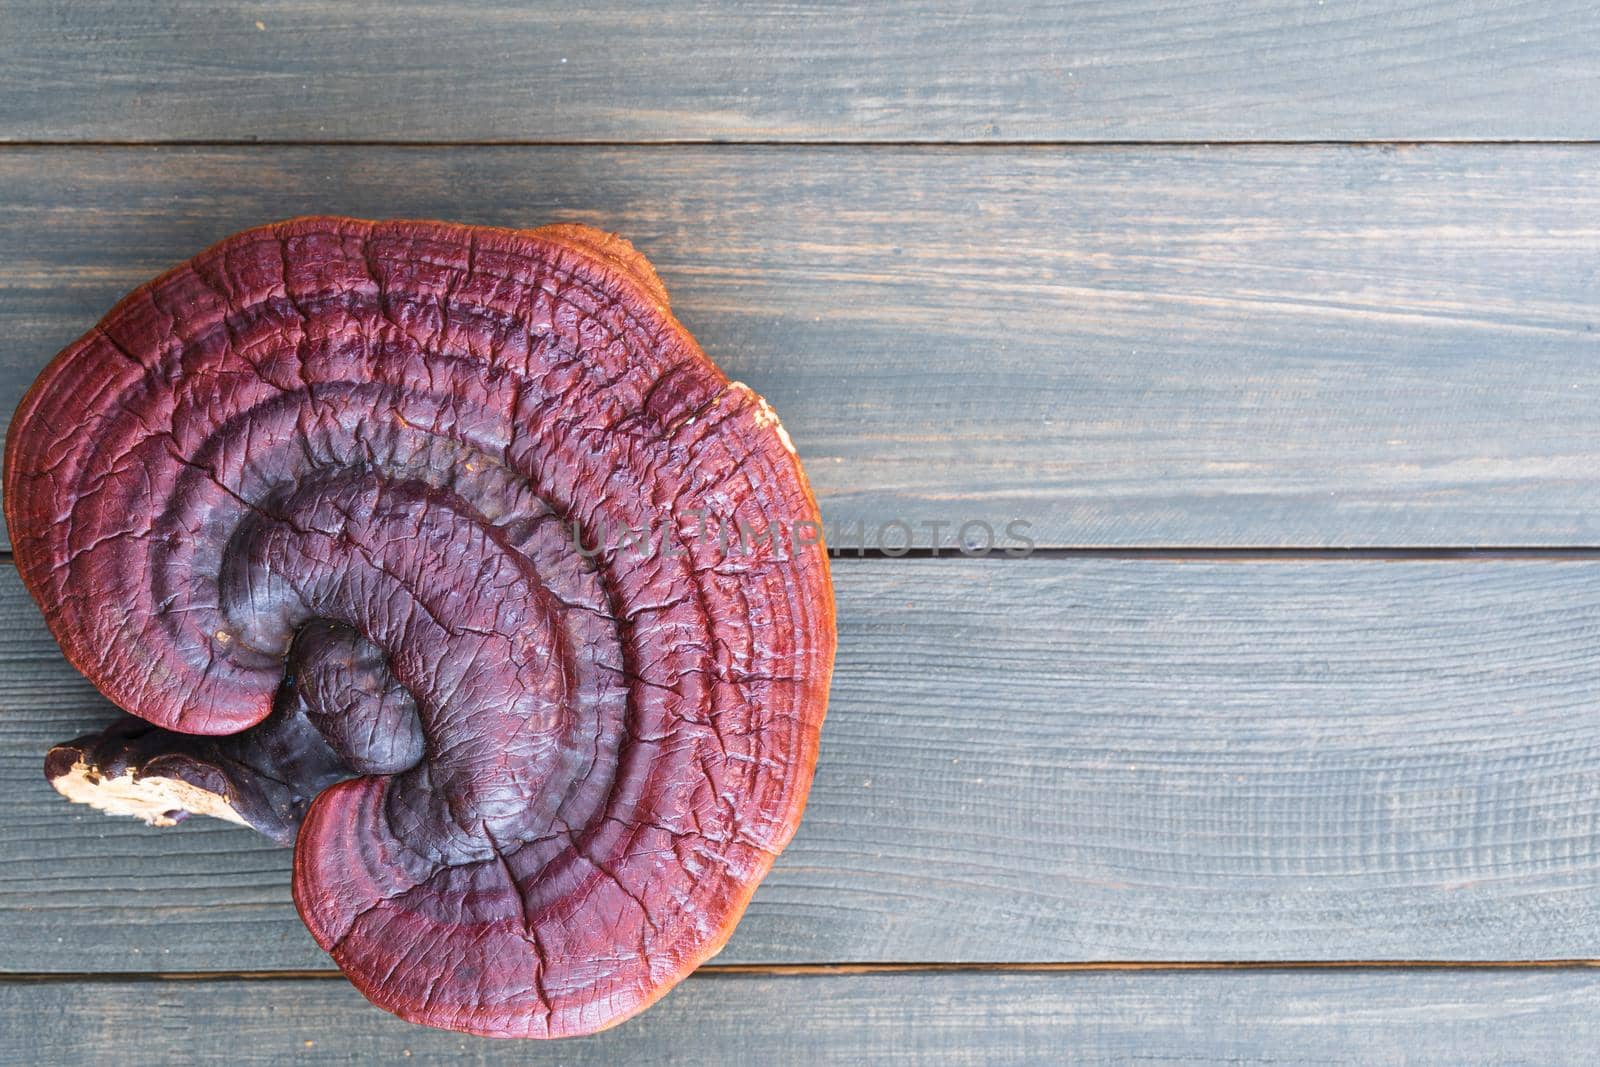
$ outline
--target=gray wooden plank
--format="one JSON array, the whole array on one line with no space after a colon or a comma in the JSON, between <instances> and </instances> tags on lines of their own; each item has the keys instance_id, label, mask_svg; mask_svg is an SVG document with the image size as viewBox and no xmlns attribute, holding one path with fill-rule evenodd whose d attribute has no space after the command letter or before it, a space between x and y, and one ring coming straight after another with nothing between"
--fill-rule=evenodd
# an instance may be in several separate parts
<instances>
[{"instance_id":1,"label":"gray wooden plank","mask_svg":"<svg viewBox=\"0 0 1600 1067\"><path fill-rule=\"evenodd\" d=\"M707 2L639 5L617 1L561 7L473 2L305 0L241 7L190 0L152 0L88 6L26 0L7 4L0 27L0 139L563 140L1325 140L1596 137L1600 59L1588 45L1600 28L1593 5L1479 0L1274 3L974 4L945 0L876 5Z\"/></svg>"},{"instance_id":2,"label":"gray wooden plank","mask_svg":"<svg viewBox=\"0 0 1600 1067\"><path fill-rule=\"evenodd\" d=\"M430 216L515 226L574 218L628 233L661 267L681 315L719 363L769 396L791 429L834 529L905 519L926 545L938 520L947 544L961 521L1027 521L1040 545L1600 545L1600 338L1593 331L1600 294L1600 188L1593 182L1593 147L1454 147L1397 150L1317 148L1059 150L699 148L16 149L0 153L0 410L8 414L37 369L133 285L238 228L302 212Z\"/></svg>"},{"instance_id":3,"label":"gray wooden plank","mask_svg":"<svg viewBox=\"0 0 1600 1067\"><path fill-rule=\"evenodd\" d=\"M465 1064L556 1062L567 1064L839 1064L924 1062L985 1065L1054 1062L1469 1064L1490 1063L1587 1064L1600 1030L1600 977L1588 969L1533 970L1288 972L892 973L845 975L694 975L644 1015L602 1034L553 1046L487 1040L412 1026L372 1007L340 979L168 982L0 983L0 1014L14 1023L0 1029L0 1060L30 1064L99 1062L110 1054L136 1062L273 1064L294 1060L352 1064L444 1061Z\"/></svg>"},{"instance_id":4,"label":"gray wooden plank","mask_svg":"<svg viewBox=\"0 0 1600 1067\"><path fill-rule=\"evenodd\" d=\"M1600 563L1190 563L1091 561L843 561L837 568L841 646L818 776L802 830L760 890L721 963L1600 958L1600 658ZM60 660L9 572L0 577L0 794L11 799L0 825L0 970L19 972L213 971L327 967L289 905L289 857L245 831L202 820L162 832L72 807L51 793L39 770L45 747L105 718L110 711Z\"/></svg>"}]
</instances>

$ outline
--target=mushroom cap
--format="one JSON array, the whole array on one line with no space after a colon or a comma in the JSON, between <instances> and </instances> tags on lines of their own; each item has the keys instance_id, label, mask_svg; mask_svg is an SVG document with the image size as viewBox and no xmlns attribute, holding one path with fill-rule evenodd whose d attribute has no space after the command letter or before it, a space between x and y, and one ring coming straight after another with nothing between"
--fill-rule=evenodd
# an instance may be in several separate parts
<instances>
[{"instance_id":1,"label":"mushroom cap","mask_svg":"<svg viewBox=\"0 0 1600 1067\"><path fill-rule=\"evenodd\" d=\"M295 844L293 898L314 937L373 1002L412 1021L489 1036L568 1036L595 1032L641 1010L724 945L756 886L796 829L813 774L835 644L832 595L815 503L787 437L762 399L722 375L668 310L665 291L650 265L622 239L573 224L530 231L319 217L241 232L132 293L45 369L20 406L6 440L5 509L19 571L68 659L116 704L168 732L231 736L265 721L286 688L351 774L312 800Z\"/></svg>"}]
</instances>

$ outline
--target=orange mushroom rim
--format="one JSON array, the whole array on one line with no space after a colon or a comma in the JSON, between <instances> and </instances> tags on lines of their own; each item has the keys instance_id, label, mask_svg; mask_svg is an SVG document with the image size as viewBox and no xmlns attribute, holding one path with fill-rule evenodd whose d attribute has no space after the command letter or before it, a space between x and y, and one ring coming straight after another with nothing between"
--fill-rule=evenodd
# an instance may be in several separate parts
<instances>
[{"instance_id":1,"label":"orange mushroom rim","mask_svg":"<svg viewBox=\"0 0 1600 1067\"><path fill-rule=\"evenodd\" d=\"M623 239L575 224L520 231L439 223L311 217L243 231L133 292L45 369L21 403L7 437L3 500L18 569L68 660L131 717L51 751L45 773L67 797L168 825L194 812L234 819L294 847L293 898L311 934L371 1001L413 1022L489 1036L558 1037L595 1033L645 1008L724 945L761 879L797 828L813 775L836 643L833 599L817 507L793 448L770 406L714 366L672 314L656 271ZM632 553L583 531L666 529L665 551ZM707 518L752 538L703 537Z\"/></svg>"}]
</instances>

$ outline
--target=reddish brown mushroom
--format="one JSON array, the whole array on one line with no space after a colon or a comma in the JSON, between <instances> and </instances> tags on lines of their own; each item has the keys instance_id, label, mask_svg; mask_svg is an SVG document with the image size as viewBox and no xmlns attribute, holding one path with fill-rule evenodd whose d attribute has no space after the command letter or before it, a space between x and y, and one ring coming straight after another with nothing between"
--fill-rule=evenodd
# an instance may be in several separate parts
<instances>
[{"instance_id":1,"label":"reddish brown mushroom","mask_svg":"<svg viewBox=\"0 0 1600 1067\"><path fill-rule=\"evenodd\" d=\"M526 231L313 217L240 233L133 293L46 369L20 406L7 439L4 506L20 572L68 659L133 719L51 752L46 772L67 796L167 823L192 810L237 819L295 846L293 898L313 935L368 998L412 1021L491 1036L564 1036L594 1032L641 1010L723 945L759 881L796 828L812 777L834 648L832 597L813 499L786 436L761 398L717 371L671 314L657 274L624 240L576 225Z\"/></svg>"}]
</instances>

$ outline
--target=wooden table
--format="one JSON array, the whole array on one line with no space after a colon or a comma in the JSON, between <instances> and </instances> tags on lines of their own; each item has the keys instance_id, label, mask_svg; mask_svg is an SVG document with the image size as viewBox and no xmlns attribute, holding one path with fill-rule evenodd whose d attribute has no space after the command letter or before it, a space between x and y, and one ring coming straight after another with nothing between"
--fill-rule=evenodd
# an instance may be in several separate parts
<instances>
[{"instance_id":1,"label":"wooden table","mask_svg":"<svg viewBox=\"0 0 1600 1067\"><path fill-rule=\"evenodd\" d=\"M304 212L433 217L518 226L573 219L625 233L660 266L679 314L723 367L767 395L786 419L833 525L911 524L915 551L856 553L835 535L841 651L808 817L722 956L644 1016L600 1037L555 1047L494 1043L409 1026L366 1005L315 947L289 903L289 854L219 822L157 832L66 805L39 773L45 747L107 719L113 710L64 662L8 566L0 584L0 1058L7 1062L401 1062L753 1062L1124 1060L1590 1061L1600 1028L1600 456L1600 11L1569 2L981 4L917 0L869 14L834 5L499 5L6 1L0 12L0 410L9 412L39 367L131 286L235 229ZM964 556L927 524L1024 521L1039 549L1027 558Z\"/></svg>"}]
</instances>

